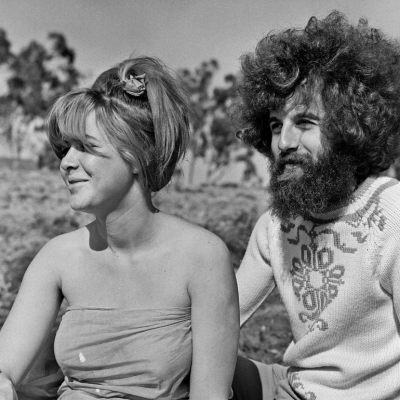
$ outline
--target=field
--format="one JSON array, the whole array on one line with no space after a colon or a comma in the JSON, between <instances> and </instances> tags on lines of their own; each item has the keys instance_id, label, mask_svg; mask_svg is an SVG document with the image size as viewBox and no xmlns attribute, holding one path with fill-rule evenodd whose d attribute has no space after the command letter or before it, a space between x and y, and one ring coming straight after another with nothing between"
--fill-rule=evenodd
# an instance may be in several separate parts
<instances>
[{"instance_id":1,"label":"field","mask_svg":"<svg viewBox=\"0 0 400 400\"><path fill-rule=\"evenodd\" d=\"M27 266L42 246L51 238L62 233L76 229L92 219L89 215L72 211L68 205L68 193L59 175L45 170L35 171L12 170L1 167L0 172L0 326L4 323L15 297ZM238 269L252 229L259 215L266 208L266 196L263 190L259 189L227 187L202 187L194 189L181 189L171 186L156 196L154 200L157 207L166 212L183 217L212 231L224 240L230 250L234 267ZM281 361L283 353L291 339L287 316L278 294L274 292L255 314L242 330L240 342L240 352L253 359L270 363Z\"/></svg>"}]
</instances>

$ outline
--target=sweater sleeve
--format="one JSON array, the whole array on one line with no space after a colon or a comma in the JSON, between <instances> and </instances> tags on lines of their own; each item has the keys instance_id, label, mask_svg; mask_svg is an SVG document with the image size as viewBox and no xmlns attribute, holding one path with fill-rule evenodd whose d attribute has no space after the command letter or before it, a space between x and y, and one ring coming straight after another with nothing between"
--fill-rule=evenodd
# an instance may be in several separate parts
<instances>
[{"instance_id":1,"label":"sweater sleeve","mask_svg":"<svg viewBox=\"0 0 400 400\"><path fill-rule=\"evenodd\" d=\"M398 249L398 244L400 240L400 236L399 232L393 232L393 233L384 245L383 249L381 250L383 270L380 281L385 290L392 296L394 309L398 320L400 320L400 253ZM400 231L400 224L398 229Z\"/></svg>"},{"instance_id":2,"label":"sweater sleeve","mask_svg":"<svg viewBox=\"0 0 400 400\"><path fill-rule=\"evenodd\" d=\"M242 327L246 322L268 296L272 292L275 287L275 283L272 270L270 263L269 251L267 231L267 226L270 221L268 213L264 213L260 218L254 228L250 238L246 252L239 269L236 275L238 284L240 309L240 323Z\"/></svg>"}]
</instances>

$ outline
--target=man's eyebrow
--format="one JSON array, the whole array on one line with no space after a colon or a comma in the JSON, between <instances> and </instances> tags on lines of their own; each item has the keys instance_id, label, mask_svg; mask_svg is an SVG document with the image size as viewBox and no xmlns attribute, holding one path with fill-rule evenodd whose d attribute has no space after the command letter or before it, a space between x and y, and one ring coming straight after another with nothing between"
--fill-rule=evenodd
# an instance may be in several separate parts
<instances>
[{"instance_id":1,"label":"man's eyebrow","mask_svg":"<svg viewBox=\"0 0 400 400\"><path fill-rule=\"evenodd\" d=\"M268 120L269 124L271 122L279 122L281 121L278 117L274 116L271 117L271 115Z\"/></svg>"},{"instance_id":2,"label":"man's eyebrow","mask_svg":"<svg viewBox=\"0 0 400 400\"><path fill-rule=\"evenodd\" d=\"M300 112L300 113L295 115L295 118L309 118L318 121L322 120L321 119L318 115L311 112L306 111L304 112Z\"/></svg>"}]
</instances>

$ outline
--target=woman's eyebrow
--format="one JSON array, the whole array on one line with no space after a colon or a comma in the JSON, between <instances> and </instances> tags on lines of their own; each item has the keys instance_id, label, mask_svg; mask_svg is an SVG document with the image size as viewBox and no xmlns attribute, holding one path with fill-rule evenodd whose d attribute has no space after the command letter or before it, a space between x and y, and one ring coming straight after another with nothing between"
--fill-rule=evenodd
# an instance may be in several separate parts
<instances>
[{"instance_id":1,"label":"woman's eyebrow","mask_svg":"<svg viewBox=\"0 0 400 400\"><path fill-rule=\"evenodd\" d=\"M98 142L98 139L93 136L92 136L88 134L85 135L87 139L92 140L90 141Z\"/></svg>"}]
</instances>

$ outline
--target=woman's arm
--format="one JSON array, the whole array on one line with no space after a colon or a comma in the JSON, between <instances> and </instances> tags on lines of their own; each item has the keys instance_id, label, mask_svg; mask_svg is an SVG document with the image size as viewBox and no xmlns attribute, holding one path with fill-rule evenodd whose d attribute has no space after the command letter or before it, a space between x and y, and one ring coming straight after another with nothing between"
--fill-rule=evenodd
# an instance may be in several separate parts
<instances>
[{"instance_id":1,"label":"woman's arm","mask_svg":"<svg viewBox=\"0 0 400 400\"><path fill-rule=\"evenodd\" d=\"M207 238L206 243L199 242L198 247L201 254L198 261L193 264L195 268L192 274L189 286L189 294L191 298L192 316L192 332L193 354L190 385L190 400L227 400L229 394L237 357L239 334L239 316L237 287L229 252L220 239L210 234Z\"/></svg>"},{"instance_id":2,"label":"woman's arm","mask_svg":"<svg viewBox=\"0 0 400 400\"><path fill-rule=\"evenodd\" d=\"M5 378L11 381L14 387L18 387L34 361L36 356L45 342L56 318L62 299L60 288L60 276L58 267L61 258L59 240L49 243L42 249L27 269L17 296L9 315L0 333L0 369L2 373L2 382ZM7 385L3 382L5 389Z\"/></svg>"}]
</instances>

